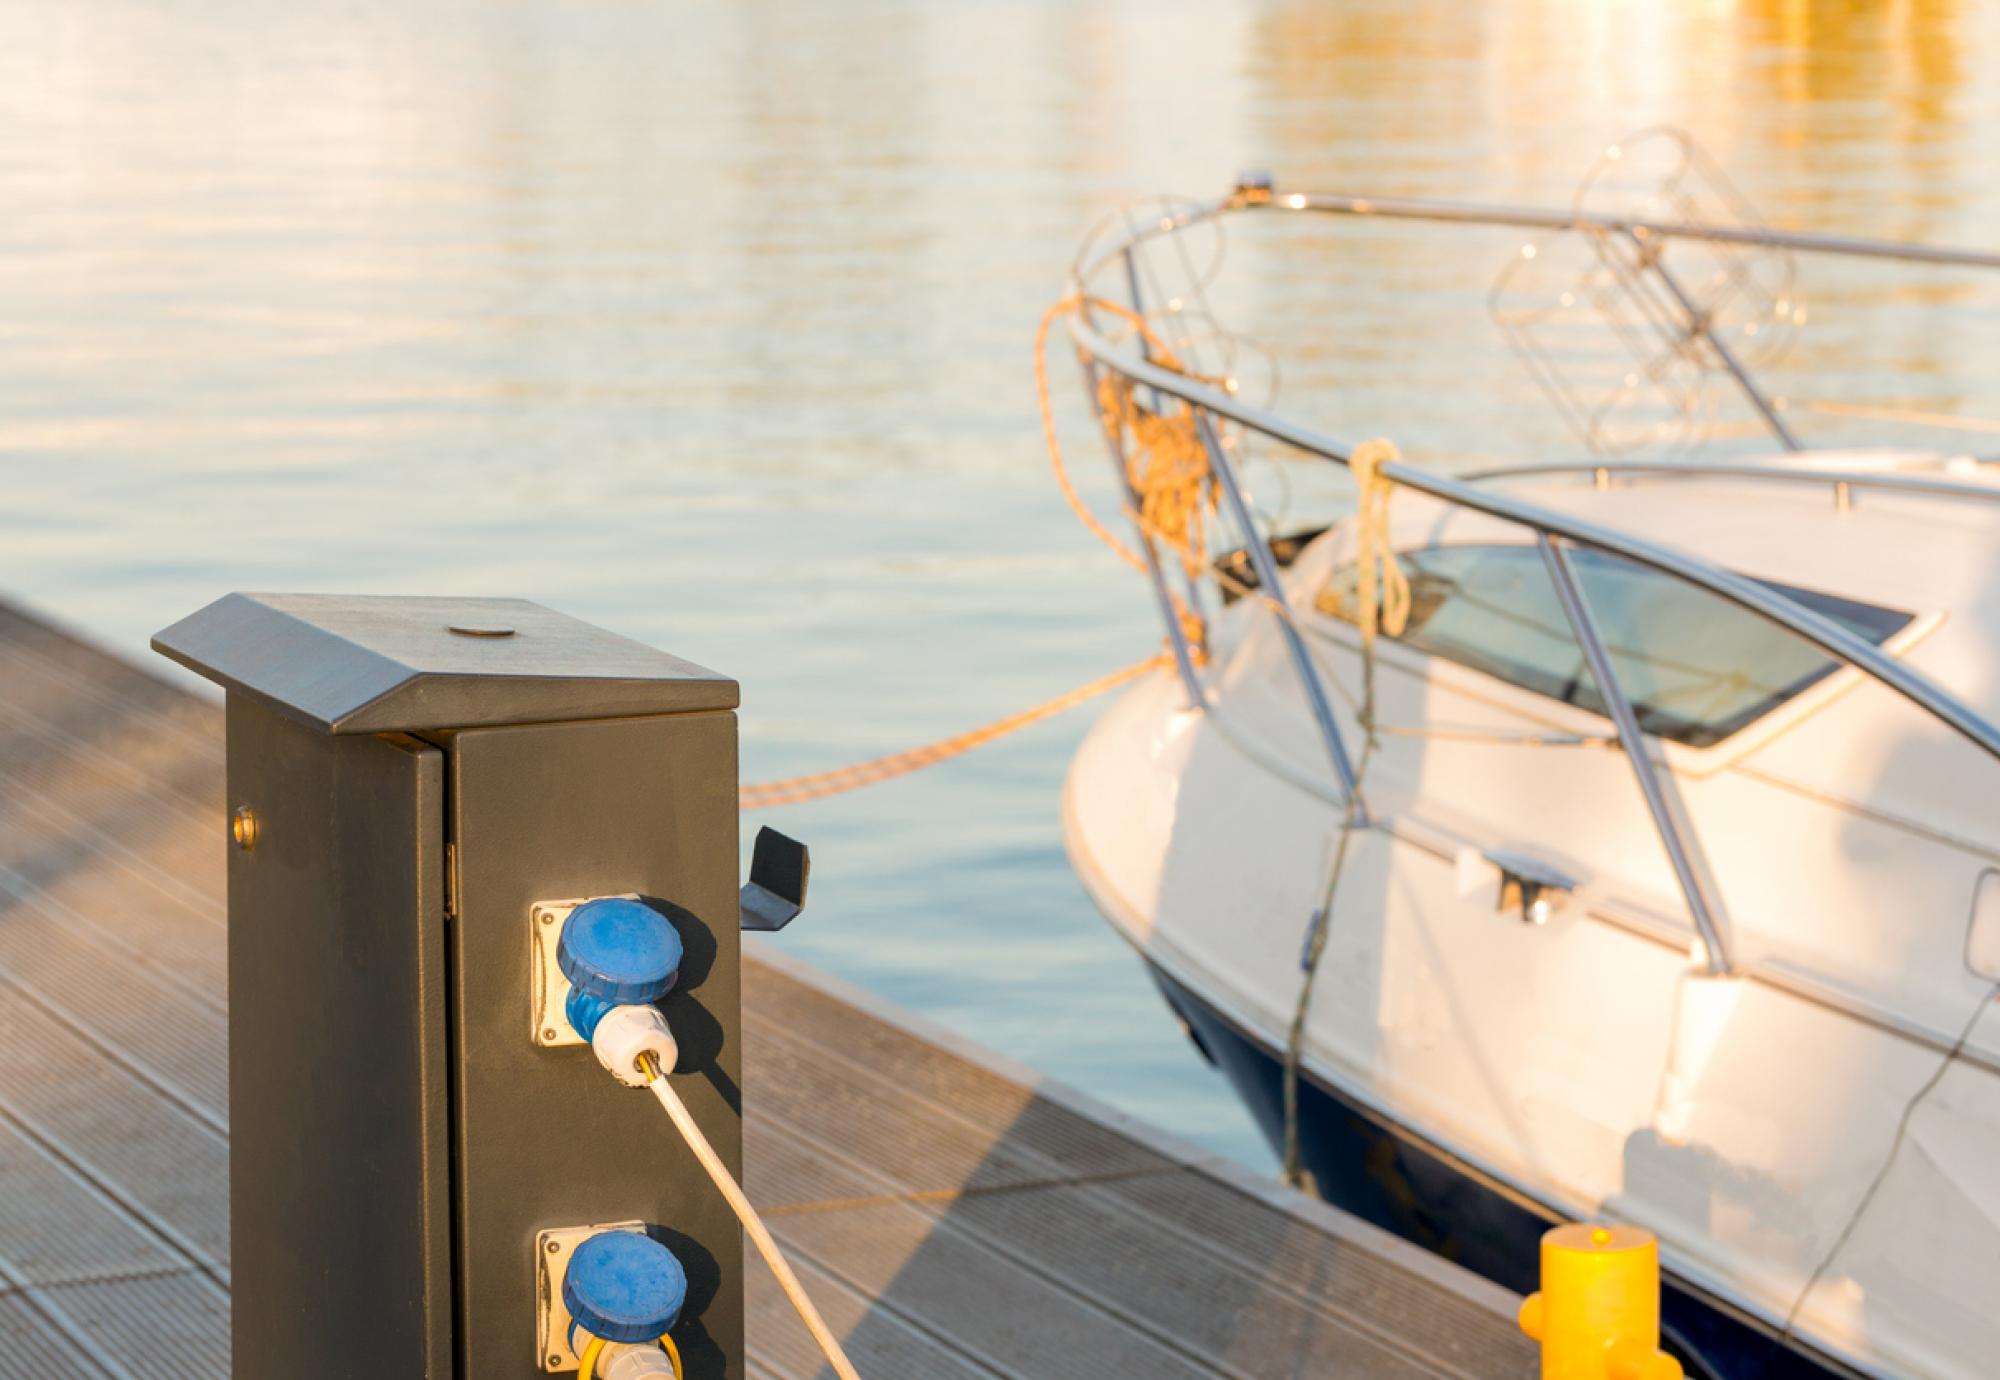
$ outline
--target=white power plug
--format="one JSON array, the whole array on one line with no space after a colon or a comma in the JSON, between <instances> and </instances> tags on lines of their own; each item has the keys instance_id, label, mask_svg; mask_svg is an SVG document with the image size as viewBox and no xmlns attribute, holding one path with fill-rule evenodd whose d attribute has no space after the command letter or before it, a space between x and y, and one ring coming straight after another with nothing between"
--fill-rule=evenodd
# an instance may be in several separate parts
<instances>
[{"instance_id":1,"label":"white power plug","mask_svg":"<svg viewBox=\"0 0 2000 1380\"><path fill-rule=\"evenodd\" d=\"M657 1345L607 1348L610 1359L599 1366L598 1373L602 1380L672 1380L675 1372L669 1359Z\"/></svg>"},{"instance_id":2,"label":"white power plug","mask_svg":"<svg viewBox=\"0 0 2000 1380\"><path fill-rule=\"evenodd\" d=\"M591 1038L592 1048L603 1067L627 1087L646 1087L650 1078L638 1068L640 1056L649 1054L656 1058L661 1075L672 1072L677 1062L677 1045L663 1013L655 1006L648 1004L613 1007L599 1020Z\"/></svg>"}]
</instances>

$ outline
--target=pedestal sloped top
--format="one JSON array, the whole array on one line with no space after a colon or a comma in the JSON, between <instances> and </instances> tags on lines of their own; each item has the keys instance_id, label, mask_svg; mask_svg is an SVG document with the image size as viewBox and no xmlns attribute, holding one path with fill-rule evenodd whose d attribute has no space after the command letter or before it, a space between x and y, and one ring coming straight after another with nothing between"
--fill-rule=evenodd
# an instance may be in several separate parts
<instances>
[{"instance_id":1,"label":"pedestal sloped top","mask_svg":"<svg viewBox=\"0 0 2000 1380\"><path fill-rule=\"evenodd\" d=\"M340 734L402 732L735 708L740 698L735 680L524 599L232 593L156 634L152 648L207 678L326 732Z\"/></svg>"}]
</instances>

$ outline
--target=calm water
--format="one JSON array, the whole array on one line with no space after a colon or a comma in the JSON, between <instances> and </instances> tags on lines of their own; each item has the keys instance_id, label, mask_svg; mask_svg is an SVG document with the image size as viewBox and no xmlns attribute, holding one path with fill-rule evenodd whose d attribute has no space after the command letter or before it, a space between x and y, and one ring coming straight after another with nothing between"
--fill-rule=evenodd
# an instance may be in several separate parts
<instances>
[{"instance_id":1,"label":"calm water","mask_svg":"<svg viewBox=\"0 0 2000 1380\"><path fill-rule=\"evenodd\" d=\"M1800 227L1990 245L2000 238L2000 9L1933 0L1878 4L1401 0L1338 4L843 1L839 4L149 0L0 0L0 589L138 654L152 630L230 588L517 594L540 599L741 677L746 778L809 771L985 721L1150 651L1156 635L1140 588L1069 519L1045 473L1026 348L1085 228L1130 194L1220 191L1249 164L1301 186L1562 203L1607 140L1663 120L1695 131L1772 221ZM1267 1162L1226 1089L1199 1064L1070 878L1057 841L1058 784L1083 716L892 787L771 815L815 846L815 902L785 944L816 962L1211 1146ZM1484 318L1485 287L1517 244L1505 235L1390 234L1366 227L1308 242L1254 231L1231 250L1229 323L1281 347L1287 405L1343 433L1385 432L1440 464L1567 443ZM1813 318L1773 385L1786 394L1996 416L1997 294L1963 275L1807 271ZM1259 498L1303 512L1335 500L1314 475L1263 473ZM1897 433L1816 413L1801 428L1843 444Z\"/></svg>"}]
</instances>

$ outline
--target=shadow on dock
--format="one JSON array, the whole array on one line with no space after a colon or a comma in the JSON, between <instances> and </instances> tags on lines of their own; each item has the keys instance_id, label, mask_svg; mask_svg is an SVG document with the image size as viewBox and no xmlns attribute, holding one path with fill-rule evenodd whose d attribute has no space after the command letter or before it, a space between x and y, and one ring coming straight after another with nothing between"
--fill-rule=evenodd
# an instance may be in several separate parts
<instances>
[{"instance_id":1,"label":"shadow on dock","mask_svg":"<svg viewBox=\"0 0 2000 1380\"><path fill-rule=\"evenodd\" d=\"M1185 1146L814 972L767 945L748 945L745 969L747 1187L868 1380L1037 1377L1529 1376L1536 1354L1511 1324L1511 1296L1380 1233ZM0 604L0 1378L70 1372L79 1357L101 1374L208 1380L229 1370L229 1312L223 769L218 708ZM750 1374L763 1380L821 1374L817 1352L756 1262L750 1268Z\"/></svg>"}]
</instances>

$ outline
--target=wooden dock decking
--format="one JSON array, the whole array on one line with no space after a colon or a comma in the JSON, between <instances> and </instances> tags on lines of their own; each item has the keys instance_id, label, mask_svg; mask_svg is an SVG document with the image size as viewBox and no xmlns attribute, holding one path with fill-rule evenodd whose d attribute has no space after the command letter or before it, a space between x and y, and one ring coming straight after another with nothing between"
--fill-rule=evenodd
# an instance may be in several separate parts
<instances>
[{"instance_id":1,"label":"wooden dock decking","mask_svg":"<svg viewBox=\"0 0 2000 1380\"><path fill-rule=\"evenodd\" d=\"M764 947L753 948L745 978L747 1186L867 1380L1356 1376L1531 1376L1537 1354L1512 1326L1513 1296L1328 1208L1253 1177L899 1014ZM0 604L0 1378L95 1375L131 1380L209 1380L228 1373L228 1231L223 766L219 708ZM750 1375L766 1380L822 1373L811 1344L754 1256L750 1266Z\"/></svg>"}]
</instances>

